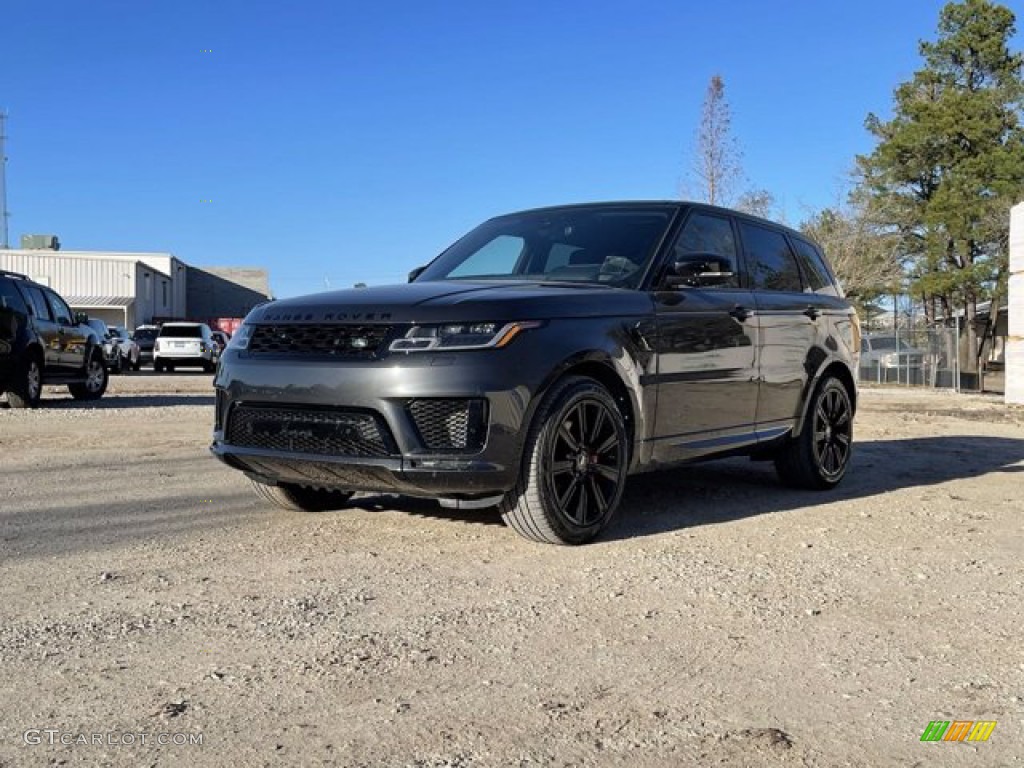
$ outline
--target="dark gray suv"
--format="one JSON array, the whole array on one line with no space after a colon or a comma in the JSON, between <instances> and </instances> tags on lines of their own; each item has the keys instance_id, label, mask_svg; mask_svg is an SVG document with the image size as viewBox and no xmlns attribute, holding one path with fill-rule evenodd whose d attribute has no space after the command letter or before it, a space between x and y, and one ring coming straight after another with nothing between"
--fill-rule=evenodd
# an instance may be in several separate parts
<instances>
[{"instance_id":1,"label":"dark gray suv","mask_svg":"<svg viewBox=\"0 0 1024 768\"><path fill-rule=\"evenodd\" d=\"M35 282L21 274L0 269L0 394L5 393L9 406L17 408L34 408L39 405L44 384L65 385L76 400L93 400L101 398L107 388L108 378L102 339L88 323L88 318L81 313L74 313L63 299L51 288Z\"/></svg>"},{"instance_id":2,"label":"dark gray suv","mask_svg":"<svg viewBox=\"0 0 1024 768\"><path fill-rule=\"evenodd\" d=\"M402 285L333 292L273 302L254 309L226 349L216 376L216 418L212 450L223 462L247 473L261 497L288 509L317 510L341 507L355 490L431 496L451 505L497 505L508 525L535 541L578 544L591 540L608 524L619 502L627 475L695 459L740 454L774 461L781 479L792 486L827 490L843 479L851 453L860 324L817 246L795 230L725 209L679 202L634 202L577 205L528 211L495 218L474 229Z\"/></svg>"}]
</instances>

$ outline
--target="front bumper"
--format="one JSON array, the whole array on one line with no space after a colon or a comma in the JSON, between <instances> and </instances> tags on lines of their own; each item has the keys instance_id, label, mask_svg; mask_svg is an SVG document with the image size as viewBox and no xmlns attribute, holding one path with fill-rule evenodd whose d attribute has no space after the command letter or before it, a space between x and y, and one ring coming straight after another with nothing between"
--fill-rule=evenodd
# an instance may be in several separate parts
<instances>
[{"instance_id":1,"label":"front bumper","mask_svg":"<svg viewBox=\"0 0 1024 768\"><path fill-rule=\"evenodd\" d=\"M465 498L491 496L510 490L517 481L528 408L548 372L526 353L526 345L514 345L519 348L455 353L391 355L386 360L348 361L251 358L231 349L223 355L214 384L217 392L217 416L211 451L222 461L264 483L288 483L355 491L388 492L436 497ZM369 414L379 425L387 448L376 455L346 455L239 444L229 436L236 411L291 409L300 413L340 409L343 414ZM432 450L413 414L412 404L423 400L485 402L480 443L460 450ZM296 442L308 447L301 424Z\"/></svg>"}]
</instances>

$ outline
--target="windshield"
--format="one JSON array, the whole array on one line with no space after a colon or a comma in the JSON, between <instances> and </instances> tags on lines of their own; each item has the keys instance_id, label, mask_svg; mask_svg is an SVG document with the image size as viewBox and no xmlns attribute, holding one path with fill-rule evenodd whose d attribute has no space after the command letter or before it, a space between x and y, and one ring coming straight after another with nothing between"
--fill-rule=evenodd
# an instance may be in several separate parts
<instances>
[{"instance_id":1,"label":"windshield","mask_svg":"<svg viewBox=\"0 0 1024 768\"><path fill-rule=\"evenodd\" d=\"M589 282L624 287L636 287L672 218L674 207L665 205L623 207L601 206L542 210L502 217L488 221L459 240L423 271L416 281L473 279L486 280L527 280Z\"/></svg>"},{"instance_id":2,"label":"windshield","mask_svg":"<svg viewBox=\"0 0 1024 768\"><path fill-rule=\"evenodd\" d=\"M869 340L872 349L880 351L885 350L897 350L897 341L895 337L874 337ZM903 341L899 340L899 349L902 350L911 348Z\"/></svg>"},{"instance_id":3,"label":"windshield","mask_svg":"<svg viewBox=\"0 0 1024 768\"><path fill-rule=\"evenodd\" d=\"M152 340L156 338L157 334L157 329L137 329L134 333L134 340Z\"/></svg>"}]
</instances>

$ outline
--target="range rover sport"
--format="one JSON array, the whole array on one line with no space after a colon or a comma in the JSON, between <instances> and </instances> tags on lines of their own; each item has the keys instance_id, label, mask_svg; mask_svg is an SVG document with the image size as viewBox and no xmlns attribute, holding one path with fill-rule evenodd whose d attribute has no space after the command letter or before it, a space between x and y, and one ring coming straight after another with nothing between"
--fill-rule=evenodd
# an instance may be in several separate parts
<instances>
[{"instance_id":1,"label":"range rover sport","mask_svg":"<svg viewBox=\"0 0 1024 768\"><path fill-rule=\"evenodd\" d=\"M281 507L302 510L339 509L355 491L388 492L434 497L450 505L498 506L505 522L525 537L544 542L578 544L594 539L609 522L620 501L627 475L714 456L743 454L774 462L782 482L800 488L829 489L841 482L850 461L860 334L858 321L818 247L797 231L727 209L682 202L633 202L576 205L527 211L494 218L468 233L426 266L413 271L409 284L331 292L268 303L253 310L228 344L215 377L216 405L212 452L250 477L258 496Z\"/></svg>"}]
</instances>

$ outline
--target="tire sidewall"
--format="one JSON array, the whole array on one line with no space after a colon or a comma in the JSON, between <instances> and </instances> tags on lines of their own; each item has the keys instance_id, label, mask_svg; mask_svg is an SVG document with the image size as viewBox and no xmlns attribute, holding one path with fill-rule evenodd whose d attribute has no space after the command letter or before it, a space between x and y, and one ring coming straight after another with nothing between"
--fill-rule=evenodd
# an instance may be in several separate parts
<instances>
[{"instance_id":1,"label":"tire sidewall","mask_svg":"<svg viewBox=\"0 0 1024 768\"><path fill-rule=\"evenodd\" d=\"M527 482L535 485L537 495L549 524L560 539L568 543L583 543L591 540L607 526L616 511L623 492L628 464L628 433L617 405L607 390L595 381L579 378L568 380L558 391L553 392L550 404L539 412L540 425L530 446ZM608 507L604 515L586 526L580 526L565 516L558 504L552 476L545 469L545 465L554 448L560 426L570 411L578 404L586 401L597 402L605 408L612 419L620 445L619 476L614 493L608 501Z\"/></svg>"},{"instance_id":2,"label":"tire sidewall","mask_svg":"<svg viewBox=\"0 0 1024 768\"><path fill-rule=\"evenodd\" d=\"M806 455L823 487L830 488L839 484L848 470L853 453L853 442L852 403L846 387L837 379L830 376L819 384L812 402L808 420L804 430ZM839 473L835 475L826 474L815 451L814 442L814 430L817 409L830 391L837 391L845 401L850 420L850 444L845 461Z\"/></svg>"}]
</instances>

